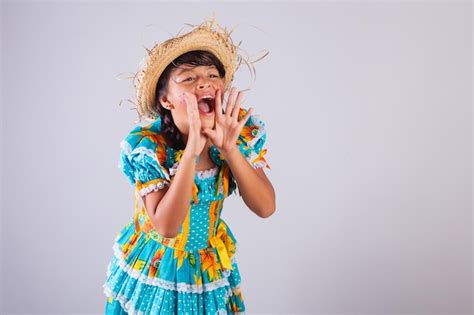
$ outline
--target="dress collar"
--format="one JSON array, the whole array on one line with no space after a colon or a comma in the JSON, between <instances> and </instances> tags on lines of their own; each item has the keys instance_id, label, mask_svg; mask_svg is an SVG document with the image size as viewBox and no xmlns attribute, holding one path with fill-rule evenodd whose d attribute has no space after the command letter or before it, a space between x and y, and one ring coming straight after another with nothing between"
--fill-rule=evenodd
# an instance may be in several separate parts
<instances>
[{"instance_id":1,"label":"dress collar","mask_svg":"<svg viewBox=\"0 0 474 315\"><path fill-rule=\"evenodd\" d=\"M167 145L166 151L167 155L167 166L170 170L170 175L174 175L175 172L179 164L181 158L184 152L184 149L175 149ZM209 148L209 154L212 160L218 167L223 165L226 161L222 156L219 150L212 144Z\"/></svg>"}]
</instances>

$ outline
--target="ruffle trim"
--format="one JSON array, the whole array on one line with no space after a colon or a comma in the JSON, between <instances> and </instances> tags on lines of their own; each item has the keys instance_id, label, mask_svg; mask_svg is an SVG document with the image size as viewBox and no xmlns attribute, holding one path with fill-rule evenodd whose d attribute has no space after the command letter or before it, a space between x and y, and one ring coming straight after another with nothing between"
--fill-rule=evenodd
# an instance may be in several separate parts
<instances>
[{"instance_id":1,"label":"ruffle trim","mask_svg":"<svg viewBox=\"0 0 474 315\"><path fill-rule=\"evenodd\" d=\"M265 123L260 115L253 114L249 118L242 130L237 140L236 144L244 155L246 159L255 169L265 167L270 169L270 166L264 157L267 150L263 148L267 134ZM125 139L121 141L120 146L123 152L129 159L135 155L144 154L154 162L152 163L160 166L156 171L160 172L159 177L163 177L170 181L170 177L175 175L179 165L179 161L184 151L183 149L177 150L167 145L165 150L167 157L166 161L162 167L158 159L156 152L149 148L141 146L132 147L128 141ZM210 157L217 166L206 170L196 172L196 177L199 179L213 178L218 173L219 167L226 163L223 157L215 146L210 146L209 151ZM150 125L148 129L159 134L161 123L159 119ZM241 108L239 112L239 119L241 119L249 110ZM119 159L118 167L124 169L123 161ZM159 189L157 186L155 189Z\"/></svg>"},{"instance_id":2,"label":"ruffle trim","mask_svg":"<svg viewBox=\"0 0 474 315\"><path fill-rule=\"evenodd\" d=\"M202 201L205 202L221 200L226 197L224 194L224 183L221 177L219 181L219 172L222 171L224 166L217 165L209 169L201 170L195 172L195 182L197 179L198 183L194 182L193 194L193 198L194 204L198 203ZM175 176L180 163L180 159L178 159L169 170L170 176ZM198 198L198 192L200 195Z\"/></svg>"},{"instance_id":3,"label":"ruffle trim","mask_svg":"<svg viewBox=\"0 0 474 315\"><path fill-rule=\"evenodd\" d=\"M214 177L216 176L219 170L219 166L215 166L209 169L201 170L196 171L195 174L199 179L204 179ZM169 172L170 176L174 176L176 173L180 162L178 161L179 162L174 162L173 167L169 168Z\"/></svg>"},{"instance_id":4,"label":"ruffle trim","mask_svg":"<svg viewBox=\"0 0 474 315\"><path fill-rule=\"evenodd\" d=\"M179 163L177 162L176 161L170 169L169 167L169 172L170 176L174 176L176 174L178 166L179 166Z\"/></svg>"},{"instance_id":5,"label":"ruffle trim","mask_svg":"<svg viewBox=\"0 0 474 315\"><path fill-rule=\"evenodd\" d=\"M237 246L231 258L232 263L234 266L234 271L226 269L222 271L222 278L211 282L199 285L182 282L178 283L158 278L151 277L135 269L125 261L123 252L120 249L120 241L121 233L116 238L113 246L114 252L114 256L107 269L107 280L103 285L103 291L107 298L117 300L120 304L122 308L130 314L150 314L150 312L158 312L161 307L163 302L155 298L163 295L165 291L175 291L179 294L207 294L199 299L205 298L215 302L215 297L210 297L216 294L224 294L224 301L218 304L214 304L215 308L215 314L245 314L245 310L237 311L230 311L238 307L245 308L241 294L240 279L236 260ZM117 279L121 279L118 285L111 287L109 285L113 284ZM165 250L177 250L171 247L167 247L163 245ZM236 276L232 276L232 272L237 272ZM202 249L197 249L189 251L199 251ZM131 288L135 288L133 292L129 291ZM142 308L145 312L137 308ZM133 278L135 282L131 282ZM127 291L129 294L125 295Z\"/></svg>"},{"instance_id":6,"label":"ruffle trim","mask_svg":"<svg viewBox=\"0 0 474 315\"><path fill-rule=\"evenodd\" d=\"M165 289L186 293L196 293L201 294L205 291L208 292L226 286L230 286L228 278L233 270L222 270L223 278L209 283L204 283L201 285L190 284L184 282L178 283L154 277L150 277L138 270L134 270L133 267L125 262L123 253L121 251L117 242L115 242L113 249L116 260L117 258L116 264L131 277L139 281L144 284L155 286ZM237 262L236 258L237 248L237 243L236 246L236 250L234 254L231 258L231 263L236 266ZM111 266L108 267L107 274L107 279L111 274ZM105 289L106 284L102 285ZM174 248L166 247L172 250Z\"/></svg>"},{"instance_id":7,"label":"ruffle trim","mask_svg":"<svg viewBox=\"0 0 474 315\"><path fill-rule=\"evenodd\" d=\"M164 177L168 180L170 180L170 176L168 170L160 164L159 160L158 160L156 152L148 148L141 146L135 147L132 151L132 148L129 142L123 139L120 143L120 147L123 151L123 153L129 158L129 160L132 155L138 155L143 154L145 155L155 162L158 167L160 168L161 172L160 176ZM123 164L121 160L119 160L119 165L118 163L119 168L123 168Z\"/></svg>"},{"instance_id":8,"label":"ruffle trim","mask_svg":"<svg viewBox=\"0 0 474 315\"><path fill-rule=\"evenodd\" d=\"M130 300L129 300L123 295L119 293L115 293L107 287L105 287L104 290L104 294L105 294L107 298L111 298L115 299L119 302L121 306L128 314L133 315L146 315L144 312L138 311L134 308L134 306ZM227 315L228 313L226 309L219 309L216 314L219 315ZM225 299L227 299L232 295L231 290L230 288L229 290L227 290L225 295ZM247 313L243 312L233 312L233 314L238 315L244 315Z\"/></svg>"},{"instance_id":9,"label":"ruffle trim","mask_svg":"<svg viewBox=\"0 0 474 315\"><path fill-rule=\"evenodd\" d=\"M218 174L219 168L218 166L215 166L209 169L196 171L196 174L198 178L203 179L214 177Z\"/></svg>"},{"instance_id":10,"label":"ruffle trim","mask_svg":"<svg viewBox=\"0 0 474 315\"><path fill-rule=\"evenodd\" d=\"M146 195L154 191L157 191L164 188L165 187L170 185L170 183L168 181L164 180L163 181L159 181L156 183L147 183L143 184L144 187L139 190L139 192L140 196L144 197Z\"/></svg>"}]
</instances>

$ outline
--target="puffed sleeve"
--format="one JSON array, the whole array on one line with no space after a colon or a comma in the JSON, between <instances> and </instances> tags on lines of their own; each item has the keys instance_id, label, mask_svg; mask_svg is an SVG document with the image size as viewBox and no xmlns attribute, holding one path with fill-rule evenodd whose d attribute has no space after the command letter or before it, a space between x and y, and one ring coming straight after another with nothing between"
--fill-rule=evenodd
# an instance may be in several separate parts
<instances>
[{"instance_id":1,"label":"puffed sleeve","mask_svg":"<svg viewBox=\"0 0 474 315\"><path fill-rule=\"evenodd\" d=\"M131 185L138 188L140 195L144 196L152 192L163 188L169 186L170 180L169 172L165 166L166 150L162 137L158 135L142 129L139 125L129 133L126 138L121 141L120 145L121 151L120 150L119 166Z\"/></svg>"},{"instance_id":2,"label":"puffed sleeve","mask_svg":"<svg viewBox=\"0 0 474 315\"><path fill-rule=\"evenodd\" d=\"M265 167L270 169L270 166L264 157L267 152L267 148L264 148L267 136L264 120L263 122L259 115L252 114L242 129L237 141L240 150L246 158L249 163L255 168ZM239 120L247 114L247 109L240 108L239 116Z\"/></svg>"}]
</instances>

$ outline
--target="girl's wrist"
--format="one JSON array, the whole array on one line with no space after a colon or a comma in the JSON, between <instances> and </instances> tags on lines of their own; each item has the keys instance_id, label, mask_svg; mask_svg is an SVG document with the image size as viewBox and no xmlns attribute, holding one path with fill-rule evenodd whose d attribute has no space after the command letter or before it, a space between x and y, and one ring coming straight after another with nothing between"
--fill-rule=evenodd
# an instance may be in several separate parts
<instances>
[{"instance_id":1,"label":"girl's wrist","mask_svg":"<svg viewBox=\"0 0 474 315\"><path fill-rule=\"evenodd\" d=\"M182 159L191 160L195 163L193 164L197 164L200 158L200 155L196 155L190 152L185 151L183 154Z\"/></svg>"},{"instance_id":2,"label":"girl's wrist","mask_svg":"<svg viewBox=\"0 0 474 315\"><path fill-rule=\"evenodd\" d=\"M233 146L233 147L227 149L223 149L219 150L222 154L225 159L227 160L229 156L231 156L235 151L239 151L238 147L237 146Z\"/></svg>"}]
</instances>

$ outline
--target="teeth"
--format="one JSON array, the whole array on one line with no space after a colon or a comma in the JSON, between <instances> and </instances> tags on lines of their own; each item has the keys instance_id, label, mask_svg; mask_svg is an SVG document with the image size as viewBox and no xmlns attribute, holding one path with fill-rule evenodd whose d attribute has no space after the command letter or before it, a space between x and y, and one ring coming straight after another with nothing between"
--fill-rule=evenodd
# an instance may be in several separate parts
<instances>
[{"instance_id":1,"label":"teeth","mask_svg":"<svg viewBox=\"0 0 474 315\"><path fill-rule=\"evenodd\" d=\"M209 96L204 96L199 99L199 100L206 99L214 99L214 97L207 95Z\"/></svg>"}]
</instances>

